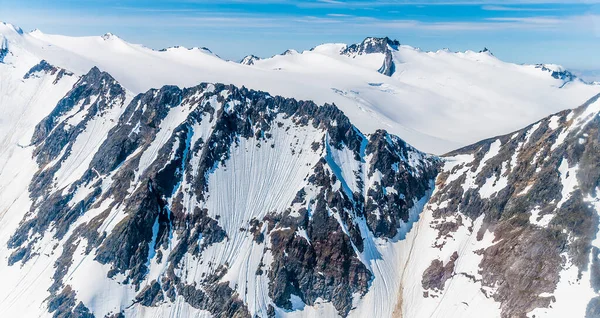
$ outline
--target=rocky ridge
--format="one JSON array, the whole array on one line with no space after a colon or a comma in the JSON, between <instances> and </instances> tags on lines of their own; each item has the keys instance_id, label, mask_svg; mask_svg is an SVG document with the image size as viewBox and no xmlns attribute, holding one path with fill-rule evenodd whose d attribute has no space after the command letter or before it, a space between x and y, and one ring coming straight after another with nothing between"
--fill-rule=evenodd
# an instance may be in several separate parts
<instances>
[{"instance_id":1,"label":"rocky ridge","mask_svg":"<svg viewBox=\"0 0 600 318\"><path fill-rule=\"evenodd\" d=\"M396 137L380 131L368 136L361 134L335 106L287 99L229 85L205 84L183 89L167 86L132 97L108 74L95 68L81 78L50 114L36 126L31 142L39 169L30 185L31 208L7 244L13 251L8 261L11 266L23 266L45 248L43 242L54 241L55 270L47 304L54 317L120 315L133 306L159 306L183 299L194 308L208 311L217 316L271 316L280 311L292 310L299 302L310 306L323 301L330 302L342 316L353 310L353 303L368 291L373 276L366 251L368 239L393 239L399 236L417 202L427 196L437 168L437 159L419 152ZM119 303L107 313L88 306L89 300L79 298L82 286L73 276L74 264L97 264L107 271L98 274L136 295L128 305ZM102 140L77 171L71 170L72 161L82 157L91 130L103 127L96 136ZM240 280L236 259L243 250L240 246L250 246L256 256L251 259L247 275ZM250 284L265 284L264 296L241 287ZM30 73L54 70L46 63L39 63ZM250 302L263 297L270 300L257 306ZM201 276L188 272L194 268Z\"/></svg>"},{"instance_id":2,"label":"rocky ridge","mask_svg":"<svg viewBox=\"0 0 600 318\"><path fill-rule=\"evenodd\" d=\"M426 208L427 213L431 213L431 228L437 237L430 247L437 254L423 274L422 287L427 298L459 292L450 282L462 276L481 288L481 293L498 303L502 317L553 316L566 311L576 316L596 317L598 310L598 247L597 236L599 220L598 189L600 183L599 150L600 104L599 94L578 108L557 113L514 133L489 139L445 155L445 163L436 181L436 190ZM461 262L473 262L474 258L476 265L471 271L460 271ZM471 251L460 245L471 239L478 248ZM467 231L468 236L460 236L461 231ZM437 303L444 301L438 298Z\"/></svg>"},{"instance_id":3,"label":"rocky ridge","mask_svg":"<svg viewBox=\"0 0 600 318\"><path fill-rule=\"evenodd\" d=\"M0 118L9 128L2 141L0 176L0 255L4 288L0 293L0 315L73 317L204 316L238 317L301 316L390 316L394 306L396 316L409 317L531 317L598 316L597 182L598 97L577 109L560 112L514 133L494 138L454 151L440 159L423 154L382 129L364 136L337 107L279 97L237 86L205 83L184 89L172 85L133 95L109 74L95 67L81 78L22 49L14 38L5 47L0 99L7 105ZM358 44L348 58L333 53L347 62L367 51L378 54L393 46L387 40L382 45ZM192 54L191 50L173 48L162 54ZM533 72L561 72L560 68L549 65ZM370 87L390 88L379 82ZM104 42L119 40L111 34Z\"/></svg>"},{"instance_id":4,"label":"rocky ridge","mask_svg":"<svg viewBox=\"0 0 600 318\"><path fill-rule=\"evenodd\" d=\"M396 40L392 40L387 37L382 38L368 37L359 44L352 44L343 49L340 53L341 54L353 57L357 55L377 53L381 53L384 54L384 60L382 65L379 69L378 72L387 76L391 76L395 71L395 66L393 61L392 50L397 50L400 45L400 42Z\"/></svg>"}]
</instances>

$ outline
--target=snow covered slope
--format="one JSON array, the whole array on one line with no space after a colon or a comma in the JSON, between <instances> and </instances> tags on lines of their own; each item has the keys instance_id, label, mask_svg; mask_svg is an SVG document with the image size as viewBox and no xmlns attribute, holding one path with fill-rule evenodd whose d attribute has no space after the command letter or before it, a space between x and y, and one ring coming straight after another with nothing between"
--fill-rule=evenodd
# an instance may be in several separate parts
<instances>
[{"instance_id":1,"label":"snow covered slope","mask_svg":"<svg viewBox=\"0 0 600 318\"><path fill-rule=\"evenodd\" d=\"M387 127L431 147L437 139L427 135L433 132L459 139L471 128L474 135L507 128L528 116L540 116L599 88L582 82L555 65L519 66L500 62L488 53L421 52L388 39L369 39L354 45L327 44L303 53L292 51L267 59L247 58L244 65L222 60L206 49L154 51L127 43L114 36L74 38L23 32L13 26L0 24L0 278L0 317L380 317L597 317L600 312L600 245L598 241L600 168L600 94L577 109L562 111L508 135L499 136L453 151L441 159L421 152L380 127ZM278 96L233 85L195 82L205 77L244 82L297 96L336 102L340 107ZM498 104L513 113L493 113ZM95 64L118 74L118 79L98 68ZM407 125L416 122L423 127L414 130ZM496 116L483 126L487 113ZM462 108L445 114L443 108ZM185 84L183 88L162 83Z\"/></svg>"},{"instance_id":2,"label":"snow covered slope","mask_svg":"<svg viewBox=\"0 0 600 318\"><path fill-rule=\"evenodd\" d=\"M511 134L492 138L453 152L447 156L442 170L437 179L435 192L422 213L422 218L407 238L405 250L411 250L402 273L403 284L399 311L406 317L598 317L600 313L600 258L599 224L600 148L600 94L579 108L558 113Z\"/></svg>"},{"instance_id":3,"label":"snow covered slope","mask_svg":"<svg viewBox=\"0 0 600 318\"><path fill-rule=\"evenodd\" d=\"M14 192L14 180L2 179L3 212L0 271L4 286L0 294L0 316L107 317L188 316L265 317L270 316L359 315L357 308L389 314L394 295L387 292L389 279L394 276L396 264L388 261L430 194L437 167L437 159L421 153L398 138L381 130L365 136L333 105L320 105L219 84L201 84L184 90L171 85L133 96L108 74L94 67L35 125L27 124L17 139L28 141L23 145L8 143L8 149L21 149L23 156L6 155L7 167L17 167L19 188ZM43 61L24 77L46 78L54 68ZM14 119L8 114L2 114L4 120Z\"/></svg>"},{"instance_id":4,"label":"snow covered slope","mask_svg":"<svg viewBox=\"0 0 600 318\"><path fill-rule=\"evenodd\" d=\"M557 75L556 66L517 65L500 61L488 52L424 52L385 38L368 38L362 43L350 45L340 44L325 44L301 53L291 50L284 54L264 59L249 56L241 64L223 60L206 49L178 47L155 51L139 45L128 43L113 34L89 37L71 37L45 34L39 31L15 33L12 26L0 24L0 34L4 34L12 46L20 46L37 57L81 75L96 66L112 75L128 90L137 93L165 85L193 86L200 82L222 82L267 91L273 94L304 100L312 100L319 104L334 103L362 130L370 133L382 128L400 136L421 150L440 154L488 137L509 132L570 105L580 104L600 91L600 86L586 84L575 78Z\"/></svg>"},{"instance_id":5,"label":"snow covered slope","mask_svg":"<svg viewBox=\"0 0 600 318\"><path fill-rule=\"evenodd\" d=\"M581 107L555 114L512 134L492 138L451 153L441 161L424 154L382 130L364 136L336 107L284 98L223 84L202 84L185 90L170 85L133 96L108 74L94 68L80 79L43 61L23 73L21 85L39 88L36 94L60 94L67 84L75 83L61 100L43 99L29 105L46 116L36 124L24 119L17 126L19 133L5 141L3 177L0 181L2 212L0 315L35 317L143 317L154 316L190 317L311 317L315 316L384 317L534 317L595 316L598 312L598 212L600 99L600 94ZM2 112L2 120L9 124L27 116ZM16 78L18 68L8 57L4 65ZM430 199L438 167L442 168Z\"/></svg>"}]
</instances>

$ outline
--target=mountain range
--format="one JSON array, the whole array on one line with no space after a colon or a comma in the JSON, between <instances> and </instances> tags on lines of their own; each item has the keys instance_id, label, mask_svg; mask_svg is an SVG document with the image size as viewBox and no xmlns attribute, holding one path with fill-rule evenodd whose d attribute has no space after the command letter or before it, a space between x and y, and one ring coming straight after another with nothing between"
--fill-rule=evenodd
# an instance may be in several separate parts
<instances>
[{"instance_id":1,"label":"mountain range","mask_svg":"<svg viewBox=\"0 0 600 318\"><path fill-rule=\"evenodd\" d=\"M422 51L388 38L368 38L357 44L323 44L302 53L291 50L269 58L249 56L238 62L223 60L206 48L154 50L125 41L112 34L95 37L71 37L24 31L12 25L0 23L0 278L0 317L53 317L600 317L600 244L598 240L600 202L597 191L600 181L600 85L586 82L556 64L520 65L502 62L486 49L479 52Z\"/></svg>"},{"instance_id":2,"label":"mountain range","mask_svg":"<svg viewBox=\"0 0 600 318\"><path fill-rule=\"evenodd\" d=\"M290 98L313 101L318 104L335 103L362 131L371 132L383 128L399 136L423 151L439 155L486 138L516 130L551 113L582 104L590 97L600 92L600 85L589 85L558 65L519 65L500 61L489 50L458 52L445 50L426 52L386 38L368 38L356 45L336 44L323 44L302 53L291 50L269 58L247 60L245 64L223 60L206 48L194 48L174 47L161 50L153 50L141 45L131 44L112 34L89 37L71 37L45 34L38 30L27 33L12 25L0 24L0 32L5 40L12 43L12 54L23 59L31 59L29 68L42 59L53 65L58 65L79 76L85 74L94 66L110 74L133 94L168 85L183 87L194 86L201 82L227 83Z\"/></svg>"}]
</instances>

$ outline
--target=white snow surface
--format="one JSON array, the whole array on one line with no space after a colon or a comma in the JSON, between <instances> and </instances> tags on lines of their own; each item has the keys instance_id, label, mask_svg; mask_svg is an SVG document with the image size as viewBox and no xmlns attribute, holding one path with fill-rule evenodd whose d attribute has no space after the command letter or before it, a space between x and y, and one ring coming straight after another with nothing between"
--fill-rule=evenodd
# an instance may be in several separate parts
<instances>
[{"instance_id":1,"label":"white snow surface","mask_svg":"<svg viewBox=\"0 0 600 318\"><path fill-rule=\"evenodd\" d=\"M53 264L62 251L62 245L47 232L37 245L42 247L26 265L7 266L6 260L12 251L7 249L6 243L31 205L28 189L29 181L38 169L28 145L35 125L50 112L80 76L96 65L108 72L134 94L169 83L189 87L201 81L232 83L291 97L314 100L318 103L335 102L362 131L369 132L381 127L397 134L420 149L441 153L483 138L513 130L567 106L579 104L600 90L600 86L587 85L576 81L559 88L563 83L532 66L505 63L487 53L424 52L405 45L392 53L397 70L391 78L377 73L382 61L382 54L363 55L352 58L339 54L342 44L325 44L308 51L258 60L251 66L225 61L206 50L175 48L160 52L126 42L114 35L78 38L44 34L38 31L26 33L10 25L0 23L1 43L11 50L0 65L0 255L3 286L0 290L0 317L50 317L45 304L54 271ZM325 137L308 125L289 130L274 128L274 139L258 148L256 139L242 140L225 166L219 166L209 178L209 197L205 204L213 217L220 216L220 223L230 236L222 242L209 246L199 259L187 254L179 273L186 282L199 282L219 264L228 263L230 270L224 278L253 313L261 313L271 301L268 296L268 279L254 274L261 262L268 268L271 262L267 236L262 244L256 243L248 232L239 231L240 226L269 212L280 212L289 206L312 166L325 152L334 166L342 166L337 186L353 191L359 189L353 174L361 169L347 149L293 152L286 145L304 149ZM488 230L479 242L475 237L484 220L464 218L462 226L449 238L437 238L437 231L431 227L434 207L424 197L411 212L409 221L394 240L379 240L371 236L363 220L358 222L365 240L365 250L359 257L375 275L368 292L363 298L356 297L351 317L500 317L500 305L481 291L481 285L468 279L466 275L481 278L478 267L481 257L475 251L493 244L494 235ZM65 279L77 293L77 298L100 317L123 309L128 317L211 317L210 313L193 308L180 297L174 302L151 308L131 304L136 292L127 285L105 277L109 269L82 252L87 243L82 238L74 255L73 264ZM126 101L92 123L78 138L68 162L57 174L56 187L60 189L78 178L122 111ZM581 281L589 281L589 276L578 280L576 266L567 267L554 294L560 301L553 308L537 309L531 313L551 317L570 315L569 303L578 301L577 308L582 310L594 291L585 289L585 297L577 297ZM424 298L421 283L422 273L436 257L446 263L455 250L459 253L455 278L449 280L439 297ZM496 139L474 173L467 164L475 158L467 154L446 159L444 170L453 171L447 183L467 172L467 186L489 160L504 146ZM138 175L150 164L174 127L183 121L190 110L175 106L164 122L154 144L142 155ZM338 314L332 304L324 301L309 307L294 297L294 311L276 310L278 317L333 317ZM22 76L42 59L76 73L54 83L56 75L44 74L24 80ZM559 169L563 185L561 205L576 188L576 166L570 168L565 160ZM491 177L480 189L482 197L491 197L506 186L506 163L499 174ZM108 233L126 214L117 205L101 228ZM142 287L162 275L165 265L149 257L150 272ZM211 126L207 120L193 128L192 140L210 134ZM531 214L533 224L546 227L551 219L540 218L535 209ZM106 208L108 200L103 207L88 212L77 224L86 222ZM597 198L587 198L598 212L600 208ZM291 152L274 152L269 143ZM186 198L189 210L195 205L193 198ZM90 189L80 188L74 200ZM443 248L433 247L440 239L445 241ZM102 187L109 187L111 180L107 178ZM299 162L310 163L298 170ZM184 181L180 188L190 187ZM176 236L168 249L178 241Z\"/></svg>"},{"instance_id":2,"label":"white snow surface","mask_svg":"<svg viewBox=\"0 0 600 318\"><path fill-rule=\"evenodd\" d=\"M316 163L323 157L331 158L330 173L339 173L336 187L346 186L352 191L358 190L356 171L366 171L369 163L356 161L346 149L337 150L330 147L309 151L313 143L328 140L328 136L311 125L297 126L289 119L281 117L276 120L285 124L282 128L273 126L272 137L266 141L255 139L243 139L231 149L231 158L223 165L216 166L209 176L209 197L204 204L213 218L219 216L219 223L229 234L224 241L210 246L198 257L186 254L177 273L187 283L201 282L220 265L228 263L229 270L222 280L235 290L251 312L263 316L272 300L268 296L268 276L255 274L260 264L268 268L272 262L268 236L259 245L248 232L239 231L240 227L247 226L252 218L262 219L266 213L280 213L290 206L298 190L307 185L306 178ZM78 76L65 76L54 85L55 77L45 73L22 81L23 75L41 60L25 51L14 49L0 69L6 75L0 78L1 105L0 119L5 136L2 140L0 180L0 230L0 257L4 260L0 265L4 287L0 292L0 316L49 317L47 300L54 270L53 265L74 228L91 220L112 204L110 197L98 207L88 211L73 224L64 239L55 240L51 229L35 245L39 254L23 265L7 266L6 262L12 251L6 248L6 243L31 205L27 186L38 167L32 156L33 147L28 146L35 125L51 111L77 80ZM122 283L124 277L121 273L112 279L106 278L111 265L103 265L94 260L95 250L86 255L87 241L83 238L76 241L77 249L64 280L75 292L77 299L98 317L122 311L129 317L210 317L209 313L192 307L180 298L152 308L143 307L133 301L138 292L130 285ZM388 292L388 287L400 285L395 258L410 227L407 223L396 240L387 242L368 236L369 245L359 257L376 275L369 292L363 299L356 297L357 309L351 315L356 316L373 311L384 316L390 316L397 294ZM73 142L73 150L56 174L55 185L57 191L71 184L81 176L96 151L131 99L130 93L124 101L119 100L101 117L91 119L85 129ZM181 123L193 109L186 102L172 108L161 123L154 141L140 155L136 178L153 162L175 127ZM338 316L331 302L319 301L312 306L305 305L299 298L294 298L294 311L288 311L277 308L278 317ZM145 287L164 273L167 263L158 261L153 252L148 257L149 272L141 287ZM128 214L118 203L97 230L108 233ZM214 125L206 115L200 123L193 126L189 138L192 142L210 135ZM58 119L74 124L83 119L87 108L78 113L74 111ZM73 204L87 195L93 189L80 185L69 205ZM416 166L423 155L412 149L404 160ZM109 189L114 181L111 175L102 177L102 189ZM411 211L411 221L415 221L427 197ZM186 197L184 203L190 211L198 204L194 197ZM176 234L163 252L166 256L179 239ZM362 219L361 230L364 235L371 235ZM177 187L184 189L191 187L185 180ZM191 165L198 164L197 154L189 160ZM219 107L229 107L212 100ZM298 235L307 237L305 230Z\"/></svg>"},{"instance_id":3,"label":"white snow surface","mask_svg":"<svg viewBox=\"0 0 600 318\"><path fill-rule=\"evenodd\" d=\"M7 247L8 240L31 205L28 188L29 183L38 166L32 158L33 147L28 147L36 124L52 111L58 102L72 87L77 80L77 76L65 76L55 83L56 74L52 75L41 72L27 79L22 78L29 69L40 62L38 57L25 50L11 46L12 42L8 39L7 44L10 50L0 65L0 261L0 271L3 281L3 287L0 293L0 317L35 317L49 315L42 304L43 299L49 296L47 289L51 283L54 269L52 265L56 256L60 254L61 247L52 252L50 234L46 235L40 242L40 246L46 246L25 266L8 266L6 261L11 252ZM6 26L0 23L0 34L6 33ZM18 35L17 30L11 28L11 32Z\"/></svg>"},{"instance_id":4,"label":"white snow surface","mask_svg":"<svg viewBox=\"0 0 600 318\"><path fill-rule=\"evenodd\" d=\"M38 30L29 33L17 32L13 26L0 23L0 31L8 40L9 47L20 46L38 58L80 74L86 73L91 67L96 66L112 75L125 87L135 94L167 84L192 87L200 82L222 82L267 91L272 94L324 103L336 103L362 132L369 133L382 127L399 136L422 151L440 154L491 136L510 132L557 111L580 104L600 91L600 86L586 84L578 80L566 84L551 77L550 73L532 65L519 65L503 62L487 52L479 53L470 51L454 53L446 50L427 52L408 46L401 46L392 53L396 71L390 78L377 72L383 63L384 55L379 53L358 55L353 57L340 54L345 44L323 44L309 51L295 52L254 61L254 65L246 65L224 60L204 49L176 47L158 51L136 44L129 43L115 35L76 37L45 34Z\"/></svg>"}]
</instances>

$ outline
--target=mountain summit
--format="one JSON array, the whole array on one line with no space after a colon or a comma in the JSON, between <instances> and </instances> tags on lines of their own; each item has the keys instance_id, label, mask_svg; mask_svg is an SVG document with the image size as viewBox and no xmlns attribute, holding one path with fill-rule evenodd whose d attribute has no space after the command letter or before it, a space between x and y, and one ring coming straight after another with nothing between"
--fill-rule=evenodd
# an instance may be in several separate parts
<instances>
[{"instance_id":1,"label":"mountain summit","mask_svg":"<svg viewBox=\"0 0 600 318\"><path fill-rule=\"evenodd\" d=\"M516 65L502 62L488 52L424 52L385 38L368 38L358 45L325 44L308 51L273 56L239 65L201 49L174 48L159 52L115 38L90 37L74 38L21 31L2 23L0 77L0 271L0 317L546 317L597 317L600 310L599 269L600 87L579 81L557 65ZM405 136L426 146L452 150L438 157L418 149ZM582 106L551 113L570 104ZM440 137L461 141L457 147ZM469 145L467 139L486 136ZM223 79L224 84L199 78Z\"/></svg>"},{"instance_id":2,"label":"mountain summit","mask_svg":"<svg viewBox=\"0 0 600 318\"><path fill-rule=\"evenodd\" d=\"M81 76L95 66L109 73L128 90L136 94L165 85L194 86L201 82L218 82L232 84L300 100L313 100L318 104L335 103L362 132L371 133L382 127L426 152L441 154L491 136L507 133L545 116L550 112L560 111L567 105L577 105L600 92L600 86L586 83L565 73L554 74L534 65L517 65L504 62L487 53L438 51L426 52L387 38L370 37L357 44L324 44L307 51L261 59L251 57L246 60L250 67L222 59L208 50L177 48L157 51L119 39L106 41L99 37L69 37L46 34L40 32L18 33L12 28L2 32L10 50L32 56L37 61L27 65L27 69L42 60ZM460 127L449 123L461 122Z\"/></svg>"}]
</instances>

